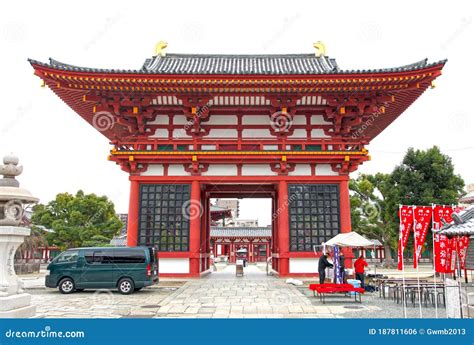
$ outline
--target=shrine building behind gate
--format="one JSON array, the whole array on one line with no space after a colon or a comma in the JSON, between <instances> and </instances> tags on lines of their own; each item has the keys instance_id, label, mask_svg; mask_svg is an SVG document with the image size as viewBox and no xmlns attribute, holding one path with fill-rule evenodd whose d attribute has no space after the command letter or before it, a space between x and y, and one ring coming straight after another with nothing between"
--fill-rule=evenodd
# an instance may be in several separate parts
<instances>
[{"instance_id":1,"label":"shrine building behind gate","mask_svg":"<svg viewBox=\"0 0 474 345\"><path fill-rule=\"evenodd\" d=\"M314 275L317 271L315 247L338 233L351 231L348 182L350 174L370 158L365 146L378 135L419 97L441 73L444 61L429 64L426 60L395 68L364 70L344 70L321 50L313 54L259 55L224 55L166 54L162 48L138 70L116 70L79 67L51 60L47 63L30 60L37 76L77 113L109 139L112 147L109 158L130 176L130 200L128 224L128 245L157 245L160 251L160 275L197 277L210 271L210 198L272 198L271 252L274 269L282 276ZM351 255L347 251L346 258L349 267Z\"/></svg>"}]
</instances>

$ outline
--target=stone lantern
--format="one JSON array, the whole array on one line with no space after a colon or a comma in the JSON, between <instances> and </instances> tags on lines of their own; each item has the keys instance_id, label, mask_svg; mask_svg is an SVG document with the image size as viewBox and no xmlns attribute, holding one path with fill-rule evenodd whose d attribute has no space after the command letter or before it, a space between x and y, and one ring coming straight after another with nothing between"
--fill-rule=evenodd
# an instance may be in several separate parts
<instances>
[{"instance_id":1,"label":"stone lantern","mask_svg":"<svg viewBox=\"0 0 474 345\"><path fill-rule=\"evenodd\" d=\"M28 228L19 226L24 213L24 209L27 205L37 203L39 199L32 196L30 192L25 189L19 187L19 182L14 178L22 173L23 167L18 165L19 159L13 155L8 155L3 158L3 165L0 165L0 175L4 175L0 180L0 318L31 317L35 315L36 307L31 305L31 296L23 292L23 282L16 276L14 268L14 257L17 249L23 242L25 237L30 235L30 229Z\"/></svg>"}]
</instances>

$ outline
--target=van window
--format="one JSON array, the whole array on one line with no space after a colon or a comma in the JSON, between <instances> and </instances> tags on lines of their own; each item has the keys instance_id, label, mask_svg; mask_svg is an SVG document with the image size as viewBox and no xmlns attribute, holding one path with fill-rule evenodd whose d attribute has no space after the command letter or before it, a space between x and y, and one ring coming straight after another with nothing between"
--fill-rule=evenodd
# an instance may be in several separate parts
<instances>
[{"instance_id":1,"label":"van window","mask_svg":"<svg viewBox=\"0 0 474 345\"><path fill-rule=\"evenodd\" d=\"M95 264L110 263L110 254L101 250L86 250L85 252L84 250L84 255L85 259L88 264Z\"/></svg>"},{"instance_id":2,"label":"van window","mask_svg":"<svg viewBox=\"0 0 474 345\"><path fill-rule=\"evenodd\" d=\"M57 257L56 262L59 263L76 262L78 257L78 250L72 250L70 251L66 251L62 253Z\"/></svg>"},{"instance_id":3,"label":"van window","mask_svg":"<svg viewBox=\"0 0 474 345\"><path fill-rule=\"evenodd\" d=\"M146 261L145 254L144 250L139 250L121 249L117 249L115 250L114 250L113 254L110 258L112 263L122 264L125 263L145 263Z\"/></svg>"}]
</instances>

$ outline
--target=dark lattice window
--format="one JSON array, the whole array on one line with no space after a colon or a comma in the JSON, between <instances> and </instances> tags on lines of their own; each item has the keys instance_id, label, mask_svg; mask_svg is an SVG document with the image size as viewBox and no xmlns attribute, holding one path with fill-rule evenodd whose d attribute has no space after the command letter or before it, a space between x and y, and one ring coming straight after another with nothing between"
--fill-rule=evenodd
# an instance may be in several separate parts
<instances>
[{"instance_id":1,"label":"dark lattice window","mask_svg":"<svg viewBox=\"0 0 474 345\"><path fill-rule=\"evenodd\" d=\"M328 184L289 184L289 206L290 228L290 251L312 251L314 245L319 245L339 233L340 225L339 194L339 189L338 185Z\"/></svg>"},{"instance_id":2,"label":"dark lattice window","mask_svg":"<svg viewBox=\"0 0 474 345\"><path fill-rule=\"evenodd\" d=\"M181 184L142 184L140 190L139 236L139 244L149 246L156 245L160 251L172 252L189 250L189 218L187 215L188 209L186 206L190 199L190 186Z\"/></svg>"}]
</instances>

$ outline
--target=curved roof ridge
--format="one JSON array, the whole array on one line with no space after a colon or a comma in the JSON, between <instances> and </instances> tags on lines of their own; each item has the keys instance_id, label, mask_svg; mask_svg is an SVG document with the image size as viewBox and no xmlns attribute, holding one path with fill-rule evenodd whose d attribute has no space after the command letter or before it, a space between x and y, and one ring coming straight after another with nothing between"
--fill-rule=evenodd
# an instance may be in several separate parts
<instances>
[{"instance_id":1,"label":"curved roof ridge","mask_svg":"<svg viewBox=\"0 0 474 345\"><path fill-rule=\"evenodd\" d=\"M346 70L340 69L335 59L324 56L317 57L313 54L265 54L257 55L253 54L243 55L195 54L168 54L164 57L158 56L146 59L141 68L137 70L123 69L107 69L83 67L65 63L49 58L49 64L30 59L29 63L69 71L107 73L141 73L161 75L175 74L180 75L211 75L215 74L232 75L268 75L343 74L372 73L401 72L415 70L446 63L447 59L429 64L426 58L417 62L392 68Z\"/></svg>"}]
</instances>

